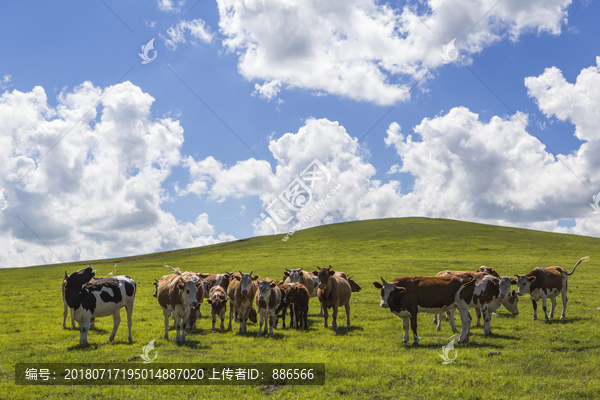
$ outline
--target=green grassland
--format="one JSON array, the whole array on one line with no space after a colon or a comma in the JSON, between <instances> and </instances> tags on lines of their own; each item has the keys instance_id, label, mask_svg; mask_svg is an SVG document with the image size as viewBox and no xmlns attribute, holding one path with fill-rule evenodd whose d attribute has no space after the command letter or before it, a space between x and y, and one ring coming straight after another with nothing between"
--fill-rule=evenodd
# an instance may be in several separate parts
<instances>
[{"instance_id":1,"label":"green grassland","mask_svg":"<svg viewBox=\"0 0 600 400\"><path fill-rule=\"evenodd\" d=\"M598 254L600 239L437 219L404 218L352 222L319 227L295 233L287 242L280 241L284 235L261 237L204 247L118 259L0 270L1 289L0 316L0 399L63 399L67 397L100 399L204 398L332 398L483 399L535 398L600 399L600 310ZM251 271L265 278L281 279L284 269L301 267L310 271L328 265L352 275L363 291L352 294L351 328L323 329L323 320L318 317L318 301L312 298L308 332L277 328L274 338L255 338L259 325L249 324L248 335L238 336L235 323L233 332L211 333L208 317L201 318L198 332L188 334L186 344L177 347L172 329L169 340L163 340L163 315L153 294L153 280L167 273L164 263L186 270L206 272ZM432 275L441 270L473 270L482 265L494 267L503 275L523 274L537 266L561 265L569 270L583 255L592 257L569 278L569 301L566 320L558 320L562 307L559 299L555 318L548 323L532 320L532 306L528 294L520 299L520 315L514 318L502 307L492 321L493 337L487 337L473 323L470 342L456 346L459 355L455 363L443 366L439 353L452 334L447 321L437 333L430 314L419 314L420 347L402 343L401 320L379 306L379 291L372 286L372 281L407 275ZM155 338L159 362L326 362L326 386L58 386L50 387L14 385L14 365L18 362L129 362L134 366L142 366L138 355L145 344ZM119 261L117 274L126 274L137 280L138 288L133 316L133 344L128 344L125 313L114 343L105 343L112 328L112 317L97 320L97 330L88 334L89 346L78 346L79 331L62 328L61 280L66 269L69 273L91 264L99 277L110 272L115 261ZM346 319L341 309L340 327ZM205 317L209 306L202 305Z\"/></svg>"}]
</instances>

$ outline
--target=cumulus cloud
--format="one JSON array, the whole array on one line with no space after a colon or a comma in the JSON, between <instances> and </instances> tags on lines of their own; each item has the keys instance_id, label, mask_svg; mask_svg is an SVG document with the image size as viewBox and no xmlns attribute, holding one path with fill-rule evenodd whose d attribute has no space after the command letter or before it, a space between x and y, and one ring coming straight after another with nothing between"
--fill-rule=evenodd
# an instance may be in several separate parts
<instances>
[{"instance_id":1,"label":"cumulus cloud","mask_svg":"<svg viewBox=\"0 0 600 400\"><path fill-rule=\"evenodd\" d=\"M200 214L194 223L180 223L171 214L161 210L161 204L169 198L161 185L181 159L180 149L183 143L183 129L178 122L169 118L153 119L149 113L154 99L129 81L104 89L86 81L71 92L63 91L58 97L58 106L49 107L45 90L37 86L30 92L4 92L0 100L0 187L4 187L9 206L0 216L0 265L6 267L59 262L17 217L21 218L63 261L102 258L112 255L129 255L215 243L234 238L223 234L216 234L206 214ZM71 128L70 132L51 152L47 151ZM91 107L110 90L97 108ZM87 113L86 117L77 125L78 120Z\"/></svg>"},{"instance_id":2,"label":"cumulus cloud","mask_svg":"<svg viewBox=\"0 0 600 400\"><path fill-rule=\"evenodd\" d=\"M278 81L290 88L303 88L315 93L328 93L383 105L393 104L407 94L410 83L425 76L426 70L442 65L443 60L440 56L442 46L454 38L459 38L456 43L463 56L462 62L469 62L469 56L504 38L515 41L525 32L560 34L562 26L567 23L567 8L572 0L506 0L499 3L495 0L464 0L458 1L430 0L419 3L419 7L404 5L400 8L372 0L333 0L325 3L318 0L289 1L265 0L257 3L238 0L218 0L221 31L226 37L223 43L226 48L240 57L238 67L241 74L249 80Z\"/></svg>"},{"instance_id":3,"label":"cumulus cloud","mask_svg":"<svg viewBox=\"0 0 600 400\"><path fill-rule=\"evenodd\" d=\"M157 5L160 10L166 12L178 12L180 11L180 7L185 3L185 0L176 1L174 0L157 0Z\"/></svg>"},{"instance_id":4,"label":"cumulus cloud","mask_svg":"<svg viewBox=\"0 0 600 400\"><path fill-rule=\"evenodd\" d=\"M11 75L5 74L1 80L0 78L0 90L4 90L13 85L10 84L11 79Z\"/></svg>"},{"instance_id":5,"label":"cumulus cloud","mask_svg":"<svg viewBox=\"0 0 600 400\"><path fill-rule=\"evenodd\" d=\"M202 19L199 18L191 21L181 21L176 25L168 29L167 36L159 35L165 42L165 44L175 50L179 44L185 43L189 40L195 44L197 40L201 41L205 43L210 43L213 39L215 35ZM189 32L190 39L186 39L186 32Z\"/></svg>"},{"instance_id":6,"label":"cumulus cloud","mask_svg":"<svg viewBox=\"0 0 600 400\"><path fill-rule=\"evenodd\" d=\"M276 97L280 91L281 82L278 80L274 80L270 82L265 82L263 85L255 84L255 91L251 93L253 97L257 95L261 98L265 99L269 101Z\"/></svg>"}]
</instances>

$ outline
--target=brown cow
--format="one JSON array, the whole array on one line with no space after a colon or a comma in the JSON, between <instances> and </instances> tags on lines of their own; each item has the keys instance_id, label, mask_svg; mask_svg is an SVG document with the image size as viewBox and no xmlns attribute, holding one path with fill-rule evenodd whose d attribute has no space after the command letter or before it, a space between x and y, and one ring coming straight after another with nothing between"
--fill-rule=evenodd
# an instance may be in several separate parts
<instances>
[{"instance_id":1,"label":"brown cow","mask_svg":"<svg viewBox=\"0 0 600 400\"><path fill-rule=\"evenodd\" d=\"M339 275L335 274L331 265L327 268L321 268L317 271L313 271L313 275L319 276L319 284L318 297L323 307L324 315L324 328L327 328L328 309L333 307L332 324L333 329L337 329L337 322L338 306L345 306L347 320L346 327L350 327L350 300L352 291L350 285L346 279Z\"/></svg>"},{"instance_id":2,"label":"brown cow","mask_svg":"<svg viewBox=\"0 0 600 400\"><path fill-rule=\"evenodd\" d=\"M215 330L216 315L219 315L221 320L220 328L222 332L224 329L224 320L225 318L227 305L226 304L228 300L225 288L224 288L219 285L216 285L211 287L209 294L209 298L208 302L211 306L212 324L211 331L214 332Z\"/></svg>"},{"instance_id":3,"label":"brown cow","mask_svg":"<svg viewBox=\"0 0 600 400\"><path fill-rule=\"evenodd\" d=\"M207 290L205 294L205 298L208 298L209 292L212 287L217 285L222 287L226 292L228 288L233 274L233 273L216 274L200 273L198 275L203 281L207 282Z\"/></svg>"},{"instance_id":4,"label":"brown cow","mask_svg":"<svg viewBox=\"0 0 600 400\"><path fill-rule=\"evenodd\" d=\"M159 304L163 309L165 330L164 338L168 340L168 323L171 312L175 321L175 327L177 331L176 341L179 344L185 341L185 323L188 319L193 307L197 306L198 302L196 297L197 287L201 285L201 282L196 283L191 279L185 280L181 275L175 274L162 276L157 285L157 297Z\"/></svg>"},{"instance_id":5,"label":"brown cow","mask_svg":"<svg viewBox=\"0 0 600 400\"><path fill-rule=\"evenodd\" d=\"M309 291L309 293L312 293L315 285L311 274L305 271L301 268L291 270L286 268L286 272L283 273L285 278L284 283L299 283L305 286Z\"/></svg>"},{"instance_id":6,"label":"brown cow","mask_svg":"<svg viewBox=\"0 0 600 400\"><path fill-rule=\"evenodd\" d=\"M255 299L260 319L260 323L257 336L260 337L267 331L267 324L269 324L269 333L272 338L273 336L273 329L277 322L277 316L276 311L282 300L282 296L281 292L277 286L277 282L268 278L258 282L258 289L256 293L256 299ZM264 331L263 328L263 323L264 325Z\"/></svg>"},{"instance_id":7,"label":"brown cow","mask_svg":"<svg viewBox=\"0 0 600 400\"><path fill-rule=\"evenodd\" d=\"M545 320L549 322L549 317L547 313L547 298L551 298L551 305L550 318L553 317L556 305L556 298L560 293L562 297L563 310L560 319L565 319L567 302L567 282L568 276L572 275L579 264L588 260L590 257L582 257L575 265L571 273L567 273L565 269L558 266L554 266L546 268L536 268L525 275L517 275L518 295L522 295L529 293L532 300L534 312L533 320L537 320L537 305L536 301L542 300L542 305L545 316Z\"/></svg>"},{"instance_id":8,"label":"brown cow","mask_svg":"<svg viewBox=\"0 0 600 400\"><path fill-rule=\"evenodd\" d=\"M462 325L459 343L467 342L470 332L470 324L469 307L474 288L474 279L466 283L455 277L416 277L408 276L397 278L388 283L382 278L382 283L372 282L376 288L381 289L380 298L380 307L389 308L392 313L403 319L404 337L403 344L409 340L409 317L414 339L413 345L419 345L419 339L417 333L417 317L419 312L434 313L440 314L458 308L460 312Z\"/></svg>"},{"instance_id":9,"label":"brown cow","mask_svg":"<svg viewBox=\"0 0 600 400\"><path fill-rule=\"evenodd\" d=\"M289 304L282 301L276 310L277 316L282 311L282 327L284 328L286 327L285 320L286 312ZM281 293L283 299L287 293L295 284L285 283L279 283L277 286ZM291 326L294 326L294 318L293 311L290 307L290 315L291 323L290 321Z\"/></svg>"},{"instance_id":10,"label":"brown cow","mask_svg":"<svg viewBox=\"0 0 600 400\"><path fill-rule=\"evenodd\" d=\"M307 288L301 284L296 284L289 289L284 297L283 302L290 304L294 316L295 326L296 329L300 329L303 322L305 330L308 330L308 326L307 321L308 315L310 294Z\"/></svg>"},{"instance_id":11,"label":"brown cow","mask_svg":"<svg viewBox=\"0 0 600 400\"><path fill-rule=\"evenodd\" d=\"M186 330L191 331L196 329L196 322L201 316L200 308L202 304L203 300L206 296L205 295L208 291L207 289L209 282L204 281L199 277L200 273L187 271L181 274L184 280L193 280L197 288L196 296L197 304L195 307L192 307L189 317L185 322Z\"/></svg>"},{"instance_id":12,"label":"brown cow","mask_svg":"<svg viewBox=\"0 0 600 400\"><path fill-rule=\"evenodd\" d=\"M235 273L229 285L227 292L230 302L229 325L228 330L232 330L232 321L234 314L236 321L240 322L239 334L245 333L246 329L247 321L251 313L253 300L257 289L254 282L260 277L258 275L252 276L252 272L247 274L241 272Z\"/></svg>"}]
</instances>

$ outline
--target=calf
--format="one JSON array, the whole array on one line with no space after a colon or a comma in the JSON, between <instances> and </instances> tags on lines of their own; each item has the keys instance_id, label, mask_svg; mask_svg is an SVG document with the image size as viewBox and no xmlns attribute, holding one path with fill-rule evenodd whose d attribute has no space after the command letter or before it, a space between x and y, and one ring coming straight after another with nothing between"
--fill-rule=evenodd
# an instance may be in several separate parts
<instances>
[{"instance_id":1,"label":"calf","mask_svg":"<svg viewBox=\"0 0 600 400\"><path fill-rule=\"evenodd\" d=\"M304 322L304 329L308 331L308 326L307 321L309 305L310 294L307 288L301 284L296 284L288 290L283 300L287 304L291 304L294 316L295 326L299 330Z\"/></svg>"},{"instance_id":2,"label":"calf","mask_svg":"<svg viewBox=\"0 0 600 400\"><path fill-rule=\"evenodd\" d=\"M191 279L185 280L180 274L172 274L161 277L157 287L157 297L159 304L163 309L165 332L163 338L168 340L168 326L169 318L172 312L175 321L176 337L176 342L179 344L185 341L185 324L188 319L192 309L196 307L198 303L196 295L197 293L197 286L202 284L200 282L196 283Z\"/></svg>"},{"instance_id":3,"label":"calf","mask_svg":"<svg viewBox=\"0 0 600 400\"><path fill-rule=\"evenodd\" d=\"M286 312L289 304L282 301L276 310L277 315L282 311L282 327L284 328L286 327L285 320ZM288 292L295 284L285 283L281 283L277 286L281 293L283 299ZM290 324L295 327L295 321L293 311L293 309L290 309L290 317L291 321Z\"/></svg>"},{"instance_id":4,"label":"calf","mask_svg":"<svg viewBox=\"0 0 600 400\"><path fill-rule=\"evenodd\" d=\"M267 279L258 282L258 289L256 293L256 303L258 312L260 319L259 328L257 336L260 337L267 331L267 324L269 324L269 333L272 338L273 336L273 329L277 322L277 318L276 311L282 300L281 292L276 285L276 281L271 280L267 278ZM263 328L263 322L264 324L264 331Z\"/></svg>"},{"instance_id":5,"label":"calf","mask_svg":"<svg viewBox=\"0 0 600 400\"><path fill-rule=\"evenodd\" d=\"M212 325L211 330L214 333L215 329L216 316L219 315L221 321L220 328L222 332L224 329L224 322L227 306L226 304L228 300L225 288L224 288L219 285L215 285L217 286L212 286L209 292L209 298L208 302L211 306Z\"/></svg>"},{"instance_id":6,"label":"calf","mask_svg":"<svg viewBox=\"0 0 600 400\"><path fill-rule=\"evenodd\" d=\"M299 283L303 285L308 289L309 293L312 293L315 285L314 284L313 276L307 272L302 270L304 269L302 268L290 270L286 268L286 272L283 273L285 278L284 283Z\"/></svg>"},{"instance_id":7,"label":"calf","mask_svg":"<svg viewBox=\"0 0 600 400\"><path fill-rule=\"evenodd\" d=\"M350 327L350 300L352 291L349 283L344 277L335 274L331 265L327 268L321 268L317 271L313 271L313 275L319 276L319 284L318 297L323 307L324 317L324 328L327 328L328 309L333 307L332 324L333 329L337 329L337 321L338 307L343 306L345 307L347 319L346 327Z\"/></svg>"},{"instance_id":8,"label":"calf","mask_svg":"<svg viewBox=\"0 0 600 400\"><path fill-rule=\"evenodd\" d=\"M250 316L252 309L252 305L256 291L255 281L260 277L258 275L252 276L252 272L248 274L240 272L234 274L227 290L227 294L230 300L230 317L228 330L232 330L232 320L234 313L237 320L240 324L239 333L245 333L246 329L247 321Z\"/></svg>"},{"instance_id":9,"label":"calf","mask_svg":"<svg viewBox=\"0 0 600 400\"><path fill-rule=\"evenodd\" d=\"M231 273L217 274L199 273L198 275L203 281L207 282L207 292L205 293L205 297L208 298L209 292L212 287L217 285L222 287L227 292L232 276L235 274Z\"/></svg>"},{"instance_id":10,"label":"calf","mask_svg":"<svg viewBox=\"0 0 600 400\"><path fill-rule=\"evenodd\" d=\"M181 275L184 280L191 280L195 283L197 290L196 295L197 305L191 309L190 314L188 318L185 322L186 329L190 331L196 329L196 322L201 316L200 308L202 304L204 298L208 291L207 289L209 282L204 281L200 278L198 273L194 272L183 272Z\"/></svg>"},{"instance_id":11,"label":"calf","mask_svg":"<svg viewBox=\"0 0 600 400\"><path fill-rule=\"evenodd\" d=\"M567 273L564 268L556 266L545 268L535 268L525 275L517 275L518 295L523 295L529 292L532 301L534 312L533 320L537 320L537 301L542 300L542 305L546 321L553 317L556 305L556 298L560 293L562 297L563 310L560 319L565 319L567 302L567 282L568 276L572 275L579 264L588 260L590 257L583 257L574 266L571 273ZM550 315L547 314L547 298L551 298L551 306Z\"/></svg>"},{"instance_id":12,"label":"calf","mask_svg":"<svg viewBox=\"0 0 600 400\"><path fill-rule=\"evenodd\" d=\"M95 274L91 266L68 275L66 279L65 292L65 299L68 306L74 310L74 319L79 323L80 331L80 344L88 344L87 335L91 318L103 317L113 315L113 329L108 341L113 341L121 320L120 311L122 307L126 308L129 334L128 339L131 344L132 340L131 328L132 324L132 314L135 297L136 287L135 281L127 276L121 276L92 280Z\"/></svg>"},{"instance_id":13,"label":"calf","mask_svg":"<svg viewBox=\"0 0 600 400\"><path fill-rule=\"evenodd\" d=\"M462 325L459 343L467 342L470 332L470 324L469 307L474 287L474 279L466 283L455 277L414 277L408 276L395 279L388 283L382 278L382 283L372 282L376 288L381 289L380 298L380 306L388 309L403 320L404 336L403 344L409 340L409 317L414 339L413 345L418 345L419 341L417 330L417 316L419 312L434 313L443 313L458 308L460 313Z\"/></svg>"}]
</instances>

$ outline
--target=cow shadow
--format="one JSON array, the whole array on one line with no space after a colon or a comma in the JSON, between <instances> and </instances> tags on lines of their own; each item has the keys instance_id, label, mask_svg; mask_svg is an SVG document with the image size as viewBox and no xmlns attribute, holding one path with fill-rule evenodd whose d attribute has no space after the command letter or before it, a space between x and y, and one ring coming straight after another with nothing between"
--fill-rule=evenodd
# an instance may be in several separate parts
<instances>
[{"instance_id":1,"label":"cow shadow","mask_svg":"<svg viewBox=\"0 0 600 400\"><path fill-rule=\"evenodd\" d=\"M502 345L478 341L474 342L472 337L468 342L460 344L456 344L455 347L456 349L465 348L485 348L502 349L506 346ZM407 350L430 349L440 349L448 343L441 341L437 343L422 343L422 342L417 345L413 345L412 343L400 343L400 347Z\"/></svg>"},{"instance_id":2,"label":"cow shadow","mask_svg":"<svg viewBox=\"0 0 600 400\"><path fill-rule=\"evenodd\" d=\"M67 347L68 352L69 351L91 351L99 349L99 345L95 343L91 344L89 343L87 344L78 344L71 346Z\"/></svg>"},{"instance_id":3,"label":"cow shadow","mask_svg":"<svg viewBox=\"0 0 600 400\"><path fill-rule=\"evenodd\" d=\"M593 319L590 317L565 317L564 319L560 319L555 317L546 322L543 319L544 323L552 325L553 324L567 324L580 321L585 321Z\"/></svg>"},{"instance_id":4,"label":"cow shadow","mask_svg":"<svg viewBox=\"0 0 600 400\"><path fill-rule=\"evenodd\" d=\"M349 326L351 327L339 327L335 330L334 331L337 336L341 336L346 335L354 331L363 331L364 329L360 326L354 325ZM328 328L333 330L331 327Z\"/></svg>"},{"instance_id":5,"label":"cow shadow","mask_svg":"<svg viewBox=\"0 0 600 400\"><path fill-rule=\"evenodd\" d=\"M204 344L201 344L200 341L192 340L191 340L186 337L185 341L179 344L176 345L181 348L186 348L196 350L207 350L212 348L212 346Z\"/></svg>"}]
</instances>

